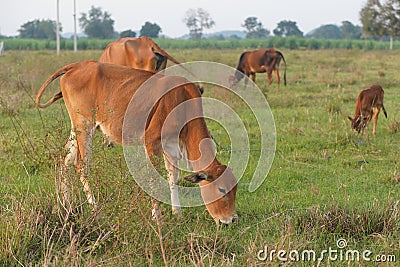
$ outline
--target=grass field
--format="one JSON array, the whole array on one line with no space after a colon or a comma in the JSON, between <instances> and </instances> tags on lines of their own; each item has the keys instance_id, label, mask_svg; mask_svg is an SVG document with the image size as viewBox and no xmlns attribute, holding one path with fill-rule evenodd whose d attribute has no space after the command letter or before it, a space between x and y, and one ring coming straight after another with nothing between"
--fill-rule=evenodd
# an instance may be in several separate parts
<instances>
[{"instance_id":1,"label":"grass field","mask_svg":"<svg viewBox=\"0 0 400 267\"><path fill-rule=\"evenodd\" d=\"M68 217L59 204L56 188L64 146L69 136L69 119L62 100L40 112L34 105L34 97L41 84L58 68L72 62L99 58L101 51L64 52L58 57L51 51L9 52L0 57L0 204L0 266L162 266L166 262L172 266L247 266L270 265L317 266L319 261L301 261L302 252L316 251L316 258L323 257L322 265L337 266L376 266L381 259L383 266L398 266L400 259L400 155L399 56L396 51L333 50L282 50L287 62L287 87L266 86L266 75L257 74L257 83L265 95L274 115L277 140L275 157L269 174L260 188L251 194L247 191L248 178L254 170L258 155L257 127L245 107L229 98L236 111L244 120L249 133L252 151L245 177L239 182L237 198L238 223L218 228L203 207L185 208L183 220L172 216L168 205L163 205L163 224L160 230L151 218L151 200L135 183L126 166L121 147L110 149L104 145L101 135L97 133L93 148L90 182L102 207L102 217L93 219L78 177L72 174L76 212ZM355 101L359 91L376 83L381 84L385 91L384 103L389 117L379 116L376 136L371 135L371 124L366 135L353 133L347 116L354 113ZM235 67L242 50L204 50L196 49L178 50L170 49L169 53L182 62L200 60L219 62ZM219 125L210 121L208 127L220 144L218 156L225 164L229 157L229 139ZM223 100L226 96L220 92L216 95L206 87L205 95ZM360 253L360 260L346 259L347 251ZM45 99L58 90L57 81L51 88ZM329 259L328 251L336 250ZM300 261L289 261L297 256Z\"/></svg>"}]
</instances>

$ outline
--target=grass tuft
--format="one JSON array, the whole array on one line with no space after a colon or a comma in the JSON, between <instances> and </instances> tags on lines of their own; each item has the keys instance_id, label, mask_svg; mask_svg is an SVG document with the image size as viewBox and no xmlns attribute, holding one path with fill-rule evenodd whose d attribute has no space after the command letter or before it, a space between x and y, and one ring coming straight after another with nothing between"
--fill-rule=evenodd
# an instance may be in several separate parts
<instances>
[{"instance_id":1,"label":"grass tuft","mask_svg":"<svg viewBox=\"0 0 400 267\"><path fill-rule=\"evenodd\" d=\"M400 225L400 220L399 201L383 204L376 202L371 206L366 209L350 209L346 207L341 207L337 205L332 205L326 210L322 210L319 208L310 208L298 218L297 223L298 230L301 232L305 232L310 231L316 233L322 233L335 234L341 236L350 236L353 238L362 240L365 236L376 235L388 236L399 229Z\"/></svg>"}]
</instances>

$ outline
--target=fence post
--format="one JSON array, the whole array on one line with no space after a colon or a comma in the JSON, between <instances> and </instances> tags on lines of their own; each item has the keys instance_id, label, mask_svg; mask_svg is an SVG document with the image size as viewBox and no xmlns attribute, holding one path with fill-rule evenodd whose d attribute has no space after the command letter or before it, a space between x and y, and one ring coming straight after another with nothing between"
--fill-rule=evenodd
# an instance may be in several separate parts
<instances>
[{"instance_id":1,"label":"fence post","mask_svg":"<svg viewBox=\"0 0 400 267\"><path fill-rule=\"evenodd\" d=\"M0 42L0 57L4 52L4 42Z\"/></svg>"}]
</instances>

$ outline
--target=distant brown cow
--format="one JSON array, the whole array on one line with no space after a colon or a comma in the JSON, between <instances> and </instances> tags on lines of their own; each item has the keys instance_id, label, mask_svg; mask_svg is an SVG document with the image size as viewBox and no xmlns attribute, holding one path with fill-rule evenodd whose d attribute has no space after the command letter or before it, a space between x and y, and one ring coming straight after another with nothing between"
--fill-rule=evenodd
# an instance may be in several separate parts
<instances>
[{"instance_id":1,"label":"distant brown cow","mask_svg":"<svg viewBox=\"0 0 400 267\"><path fill-rule=\"evenodd\" d=\"M231 84L233 85L239 82L245 75L250 76L254 83L255 81L255 74L267 72L269 82L269 86L272 82L272 72L274 72L277 82L279 88L280 82L279 67L281 59L285 62L284 79L284 84L286 87L286 62L282 53L274 48L265 48L256 50L248 51L241 54L235 75L231 77ZM245 80L245 84L248 82Z\"/></svg>"},{"instance_id":2,"label":"distant brown cow","mask_svg":"<svg viewBox=\"0 0 400 267\"><path fill-rule=\"evenodd\" d=\"M384 91L380 85L372 85L371 87L361 91L357 98L355 111L354 118L348 117L351 122L351 128L359 133L362 129L364 133L364 131L373 116L374 121L373 126L372 134L375 135L376 133L376 126L379 113L381 108L383 111L386 118L387 118L387 113L384 107L383 103L384 95ZM375 113L374 109L375 107Z\"/></svg>"}]
</instances>

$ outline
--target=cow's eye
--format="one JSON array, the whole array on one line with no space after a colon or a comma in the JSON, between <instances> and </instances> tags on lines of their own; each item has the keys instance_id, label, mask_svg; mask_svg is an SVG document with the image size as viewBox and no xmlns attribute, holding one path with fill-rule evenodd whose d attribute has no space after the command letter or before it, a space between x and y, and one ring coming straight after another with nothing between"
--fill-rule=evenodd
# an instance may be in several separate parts
<instances>
[{"instance_id":1,"label":"cow's eye","mask_svg":"<svg viewBox=\"0 0 400 267\"><path fill-rule=\"evenodd\" d=\"M226 195L226 190L224 188L220 188L220 186L218 189L221 194Z\"/></svg>"}]
</instances>

